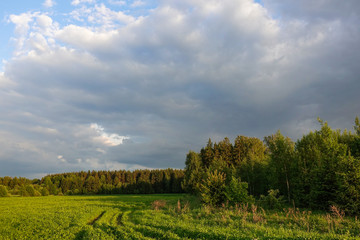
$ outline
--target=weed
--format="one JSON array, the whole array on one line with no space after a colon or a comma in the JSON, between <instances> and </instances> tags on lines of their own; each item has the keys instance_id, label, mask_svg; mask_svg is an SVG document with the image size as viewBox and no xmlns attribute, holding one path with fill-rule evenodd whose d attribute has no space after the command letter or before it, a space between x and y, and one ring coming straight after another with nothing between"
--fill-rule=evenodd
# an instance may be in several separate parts
<instances>
[{"instance_id":1,"label":"weed","mask_svg":"<svg viewBox=\"0 0 360 240\"><path fill-rule=\"evenodd\" d=\"M189 201L186 201L184 205L181 204L180 200L178 200L176 210L177 213L180 214L188 213L190 210L190 205Z\"/></svg>"},{"instance_id":2,"label":"weed","mask_svg":"<svg viewBox=\"0 0 360 240\"><path fill-rule=\"evenodd\" d=\"M328 224L328 231L331 232L332 232L332 228L333 230L332 225L333 225L332 222L333 224L332 218L330 214L326 214L325 218Z\"/></svg>"},{"instance_id":3,"label":"weed","mask_svg":"<svg viewBox=\"0 0 360 240\"><path fill-rule=\"evenodd\" d=\"M257 210L258 208L259 207L253 204L251 207L252 215L252 219L254 223L258 223L265 222L265 220L264 216L262 216Z\"/></svg>"},{"instance_id":4,"label":"weed","mask_svg":"<svg viewBox=\"0 0 360 240\"><path fill-rule=\"evenodd\" d=\"M310 211L300 211L299 208L284 208L283 210L287 219L292 219L297 225L305 227L308 230L306 231L310 231L310 217L312 212Z\"/></svg>"},{"instance_id":5,"label":"weed","mask_svg":"<svg viewBox=\"0 0 360 240\"><path fill-rule=\"evenodd\" d=\"M154 200L156 201L152 202L152 208L157 211L165 207L166 205L166 201L164 200Z\"/></svg>"},{"instance_id":6,"label":"weed","mask_svg":"<svg viewBox=\"0 0 360 240\"><path fill-rule=\"evenodd\" d=\"M334 205L330 206L330 211L331 211L333 216L337 218L341 221L343 221L345 216L345 212L339 208Z\"/></svg>"}]
</instances>

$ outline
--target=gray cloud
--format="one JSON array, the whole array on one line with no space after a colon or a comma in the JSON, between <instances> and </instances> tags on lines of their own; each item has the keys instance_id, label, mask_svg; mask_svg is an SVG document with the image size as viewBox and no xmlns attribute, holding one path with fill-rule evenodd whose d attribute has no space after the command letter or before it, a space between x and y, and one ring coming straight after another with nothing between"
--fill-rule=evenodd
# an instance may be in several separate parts
<instances>
[{"instance_id":1,"label":"gray cloud","mask_svg":"<svg viewBox=\"0 0 360 240\"><path fill-rule=\"evenodd\" d=\"M17 29L22 29L15 37L18 48L6 65L4 73L0 77L0 123L0 150L1 175L40 176L47 173L95 169L184 167L185 155L191 149L198 151L210 137L218 142L226 136L233 138L237 135L262 137L273 133L278 129L295 139L317 126L316 117L321 116L334 127L351 128L355 115L359 113L360 96L356 93L360 87L358 63L360 55L358 46L360 34L357 24L359 18L357 1L348 1L339 7L338 1L320 1L307 4L269 0L263 1L263 6L248 0L244 1L163 1L143 17L110 10L105 5L76 7L77 18L102 15L101 22L87 22L76 26L76 19L69 25L63 26L46 13L30 13L13 18ZM119 144L109 142L122 136L130 137ZM98 131L91 124L101 125L103 129Z\"/></svg>"}]
</instances>

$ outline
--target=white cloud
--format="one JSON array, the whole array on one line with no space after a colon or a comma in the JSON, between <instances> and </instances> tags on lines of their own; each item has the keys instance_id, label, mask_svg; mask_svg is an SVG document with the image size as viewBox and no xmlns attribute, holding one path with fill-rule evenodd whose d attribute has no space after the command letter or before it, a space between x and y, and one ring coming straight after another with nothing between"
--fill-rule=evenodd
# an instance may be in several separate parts
<instances>
[{"instance_id":1,"label":"white cloud","mask_svg":"<svg viewBox=\"0 0 360 240\"><path fill-rule=\"evenodd\" d=\"M33 13L29 13L17 15L10 15L9 20L10 21L15 24L15 35L12 39L16 47L14 53L15 56L19 56L31 54L34 52L42 52L50 50L48 44L54 45L54 41L53 36L58 30L58 23L53 21L52 18L45 14L42 14L38 12Z\"/></svg>"},{"instance_id":2,"label":"white cloud","mask_svg":"<svg viewBox=\"0 0 360 240\"><path fill-rule=\"evenodd\" d=\"M45 0L45 3L44 1L43 6L47 8L51 8L56 5L56 2L53 0Z\"/></svg>"},{"instance_id":3,"label":"white cloud","mask_svg":"<svg viewBox=\"0 0 360 240\"><path fill-rule=\"evenodd\" d=\"M109 2L108 0L109 4L114 5L123 6L127 4L126 1L116 0L109 0Z\"/></svg>"},{"instance_id":4,"label":"white cloud","mask_svg":"<svg viewBox=\"0 0 360 240\"><path fill-rule=\"evenodd\" d=\"M99 136L95 136L94 139L95 141L100 142L106 146L116 146L120 145L124 143L124 139L125 140L131 139L127 136L121 136L115 133L108 134L110 133L105 132L103 127L95 123L92 123L90 126L91 129L95 130L98 135Z\"/></svg>"},{"instance_id":5,"label":"white cloud","mask_svg":"<svg viewBox=\"0 0 360 240\"><path fill-rule=\"evenodd\" d=\"M96 0L74 0L70 3L75 6L76 6L80 4L86 3L87 4L92 4L96 3Z\"/></svg>"},{"instance_id":6,"label":"white cloud","mask_svg":"<svg viewBox=\"0 0 360 240\"><path fill-rule=\"evenodd\" d=\"M105 6L104 4L99 4L101 5L96 5L92 14L88 16L88 21L94 23L102 24L104 28L105 27L114 27L115 22L126 23L130 23L134 21L136 19L132 16L130 16L121 11L113 11Z\"/></svg>"},{"instance_id":7,"label":"white cloud","mask_svg":"<svg viewBox=\"0 0 360 240\"><path fill-rule=\"evenodd\" d=\"M145 5L145 2L140 0L137 0L135 1L131 4L132 5L130 6L135 8L136 7L140 7Z\"/></svg>"},{"instance_id":8,"label":"white cloud","mask_svg":"<svg viewBox=\"0 0 360 240\"><path fill-rule=\"evenodd\" d=\"M65 163L68 161L61 155L58 155L57 158L60 162Z\"/></svg>"},{"instance_id":9,"label":"white cloud","mask_svg":"<svg viewBox=\"0 0 360 240\"><path fill-rule=\"evenodd\" d=\"M45 29L46 29L52 26L53 22L52 18L48 17L50 16L44 15L39 15L37 18L37 24L38 24L40 28Z\"/></svg>"},{"instance_id":10,"label":"white cloud","mask_svg":"<svg viewBox=\"0 0 360 240\"><path fill-rule=\"evenodd\" d=\"M15 33L18 35L23 35L27 34L27 33L30 28L29 23L33 21L33 17L37 15L37 13L23 13L19 15L10 15L9 17L9 21L13 23L15 26Z\"/></svg>"},{"instance_id":11,"label":"white cloud","mask_svg":"<svg viewBox=\"0 0 360 240\"><path fill-rule=\"evenodd\" d=\"M97 30L104 31L111 29L118 29L119 24L127 24L135 21L136 17L129 15L122 11L114 11L107 7L105 4L101 3L91 7L83 6L74 10L70 14L75 20L88 23L87 25L96 26Z\"/></svg>"}]
</instances>

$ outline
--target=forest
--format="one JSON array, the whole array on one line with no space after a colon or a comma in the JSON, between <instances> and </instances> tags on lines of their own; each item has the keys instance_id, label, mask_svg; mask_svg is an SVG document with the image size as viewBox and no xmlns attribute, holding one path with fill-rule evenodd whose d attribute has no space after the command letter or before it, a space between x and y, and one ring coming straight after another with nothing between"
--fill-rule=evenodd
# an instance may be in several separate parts
<instances>
[{"instance_id":1,"label":"forest","mask_svg":"<svg viewBox=\"0 0 360 240\"><path fill-rule=\"evenodd\" d=\"M23 196L36 196L59 195L71 195L94 194L131 194L172 193L182 193L181 183L183 180L184 170L171 169L153 170L146 170L124 171L126 170L112 171L85 171L69 173L55 174L46 176L41 179L30 180L22 177L0 177L0 196L18 195Z\"/></svg>"},{"instance_id":2,"label":"forest","mask_svg":"<svg viewBox=\"0 0 360 240\"><path fill-rule=\"evenodd\" d=\"M258 202L273 208L285 204L289 206L329 211L334 206L344 211L348 214L356 215L360 213L360 126L359 119L357 116L355 120L354 132L346 130L342 131L331 129L326 122L318 119L321 129L310 132L295 142L278 131L273 135L265 137L263 141L254 137L237 136L233 144L227 138L215 144L210 140L199 152L189 151L186 158L185 176L182 185L185 191L199 195L204 203L215 206L220 206L225 203L235 204L239 202Z\"/></svg>"}]
</instances>

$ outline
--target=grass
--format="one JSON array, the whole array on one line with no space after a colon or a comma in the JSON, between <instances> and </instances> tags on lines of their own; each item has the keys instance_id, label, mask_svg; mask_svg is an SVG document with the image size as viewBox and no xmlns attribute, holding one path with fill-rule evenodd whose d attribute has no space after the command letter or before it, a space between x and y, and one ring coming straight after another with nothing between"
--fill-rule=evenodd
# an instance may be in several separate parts
<instances>
[{"instance_id":1,"label":"grass","mask_svg":"<svg viewBox=\"0 0 360 240\"><path fill-rule=\"evenodd\" d=\"M313 213L309 211L290 208L277 211L268 211L256 206L243 205L214 208L201 206L196 198L182 194L164 194L160 195L129 195L95 196L57 196L26 198L18 197L0 198L0 239L360 239L360 221L353 217L344 216L339 209L334 209L329 213Z\"/></svg>"}]
</instances>

